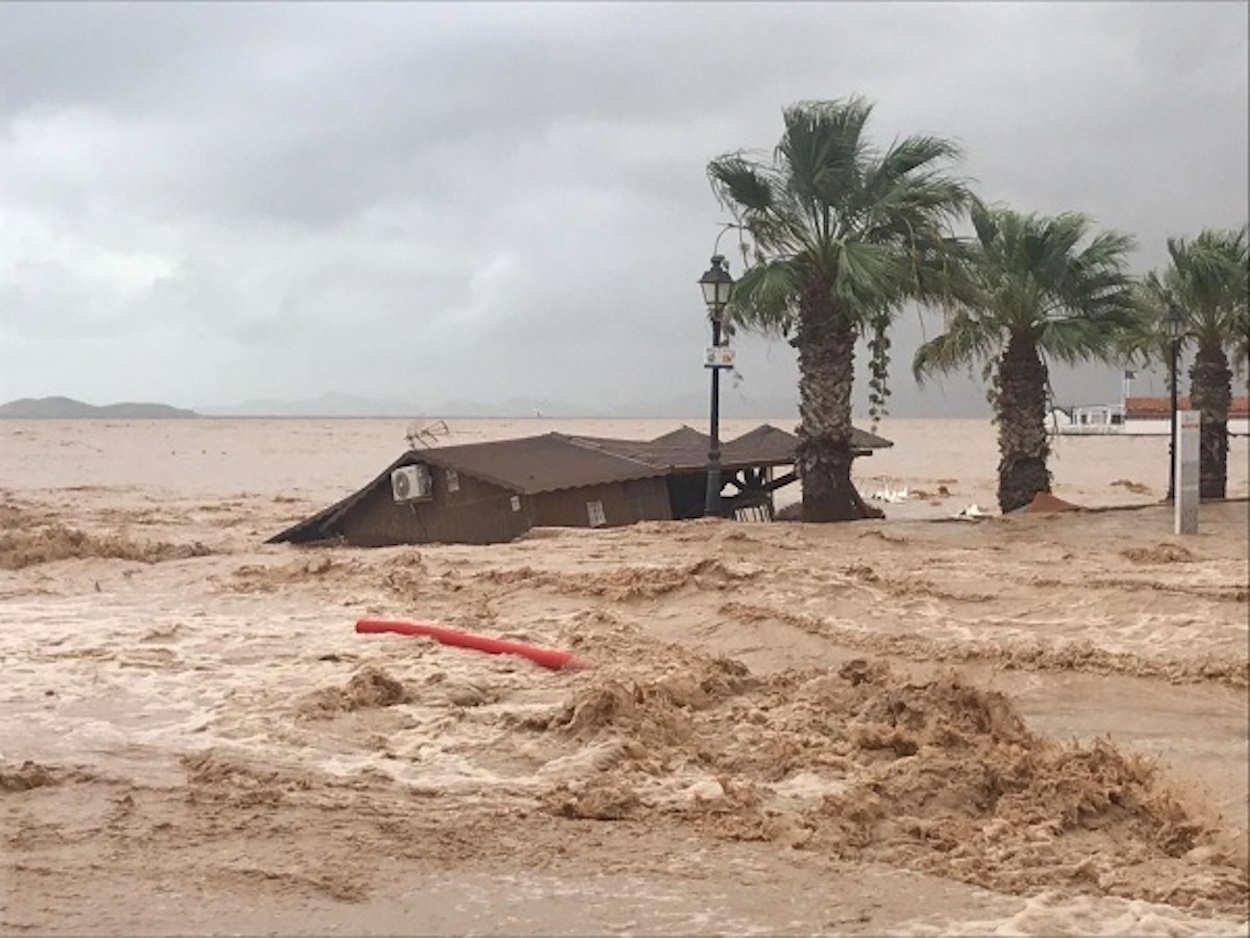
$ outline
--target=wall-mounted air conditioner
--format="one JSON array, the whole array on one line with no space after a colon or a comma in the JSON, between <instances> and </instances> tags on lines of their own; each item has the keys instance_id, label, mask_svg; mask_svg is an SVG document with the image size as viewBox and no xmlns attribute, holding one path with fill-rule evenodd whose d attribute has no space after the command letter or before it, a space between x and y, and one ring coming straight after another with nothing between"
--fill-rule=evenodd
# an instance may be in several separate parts
<instances>
[{"instance_id":1,"label":"wall-mounted air conditioner","mask_svg":"<svg viewBox=\"0 0 1250 938\"><path fill-rule=\"evenodd\" d=\"M391 479L393 498L395 502L408 502L431 498L433 493L432 488L432 476L427 466L419 464L400 467L392 471Z\"/></svg>"}]
</instances>

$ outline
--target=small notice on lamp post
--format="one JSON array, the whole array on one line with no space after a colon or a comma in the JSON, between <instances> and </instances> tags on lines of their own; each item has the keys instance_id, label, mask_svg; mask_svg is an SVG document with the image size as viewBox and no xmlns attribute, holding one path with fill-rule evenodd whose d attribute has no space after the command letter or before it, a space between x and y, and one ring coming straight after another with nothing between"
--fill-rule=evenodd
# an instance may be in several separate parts
<instances>
[{"instance_id":1,"label":"small notice on lamp post","mask_svg":"<svg viewBox=\"0 0 1250 938\"><path fill-rule=\"evenodd\" d=\"M727 346L710 346L705 349L704 367L730 369L734 367L734 350Z\"/></svg>"},{"instance_id":2,"label":"small notice on lamp post","mask_svg":"<svg viewBox=\"0 0 1250 938\"><path fill-rule=\"evenodd\" d=\"M1200 463L1200 411L1179 411L1178 416L1175 455L1175 476L1176 482L1174 496L1175 534L1195 534L1198 530Z\"/></svg>"}]
</instances>

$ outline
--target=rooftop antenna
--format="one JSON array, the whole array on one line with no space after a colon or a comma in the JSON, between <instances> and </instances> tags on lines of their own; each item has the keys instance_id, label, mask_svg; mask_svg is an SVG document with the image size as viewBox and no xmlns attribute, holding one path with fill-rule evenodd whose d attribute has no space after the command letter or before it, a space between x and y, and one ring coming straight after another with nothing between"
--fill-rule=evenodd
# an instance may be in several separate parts
<instances>
[{"instance_id":1,"label":"rooftop antenna","mask_svg":"<svg viewBox=\"0 0 1250 938\"><path fill-rule=\"evenodd\" d=\"M440 438L450 434L450 429L443 419L432 422L426 422L424 417L409 424L405 435L411 450L422 448L432 448L438 445Z\"/></svg>"}]
</instances>

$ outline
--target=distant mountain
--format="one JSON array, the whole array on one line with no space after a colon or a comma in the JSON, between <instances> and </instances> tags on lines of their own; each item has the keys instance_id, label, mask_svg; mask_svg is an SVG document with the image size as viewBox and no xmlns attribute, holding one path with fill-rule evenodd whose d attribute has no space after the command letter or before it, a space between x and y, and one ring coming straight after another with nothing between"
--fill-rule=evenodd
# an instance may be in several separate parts
<instances>
[{"instance_id":1,"label":"distant mountain","mask_svg":"<svg viewBox=\"0 0 1250 938\"><path fill-rule=\"evenodd\" d=\"M50 397L38 399L23 398L0 405L0 419L122 419L131 420L196 418L201 415L193 411L156 403L118 403L101 406L92 405L64 397Z\"/></svg>"},{"instance_id":2,"label":"distant mountain","mask_svg":"<svg viewBox=\"0 0 1250 938\"><path fill-rule=\"evenodd\" d=\"M659 401L634 401L614 406L607 411L608 415L616 417L647 418L707 418L710 410L710 399L708 393L700 394L691 394ZM797 401L786 398L750 397L741 394L722 381L720 392L720 414L727 419L786 418L792 416L797 419L798 411Z\"/></svg>"},{"instance_id":3,"label":"distant mountain","mask_svg":"<svg viewBox=\"0 0 1250 938\"><path fill-rule=\"evenodd\" d=\"M360 398L338 393L328 393L317 398L297 400L263 399L251 400L237 404L204 406L197 409L205 415L219 417L290 417L313 418L380 417L416 417L429 410L420 405L401 401Z\"/></svg>"},{"instance_id":4,"label":"distant mountain","mask_svg":"<svg viewBox=\"0 0 1250 938\"><path fill-rule=\"evenodd\" d=\"M479 418L516 418L535 417L558 418L598 417L604 415L601 411L556 400L524 397L515 397L501 403L484 403L461 399L444 402L432 410L429 414L444 417Z\"/></svg>"},{"instance_id":5,"label":"distant mountain","mask_svg":"<svg viewBox=\"0 0 1250 938\"><path fill-rule=\"evenodd\" d=\"M312 399L290 400L267 399L252 400L237 404L198 407L199 412L208 416L229 417L371 418L376 417L420 418L425 417L492 418L601 416L595 411L558 401L519 397L500 403L484 403L462 399L436 403L362 398L339 393L331 393Z\"/></svg>"},{"instance_id":6,"label":"distant mountain","mask_svg":"<svg viewBox=\"0 0 1250 938\"><path fill-rule=\"evenodd\" d=\"M307 418L366 417L508 419L535 417L552 418L649 418L694 418L708 416L710 398L705 394L694 394L658 401L636 401L605 407L594 407L545 398L515 397L498 403L461 399L429 403L361 398L332 392L314 399L294 400L253 400L233 405L207 406L196 408L203 415L225 417L303 417ZM727 418L773 418L797 416L797 402L782 398L747 398L730 387L721 386L721 412Z\"/></svg>"}]
</instances>

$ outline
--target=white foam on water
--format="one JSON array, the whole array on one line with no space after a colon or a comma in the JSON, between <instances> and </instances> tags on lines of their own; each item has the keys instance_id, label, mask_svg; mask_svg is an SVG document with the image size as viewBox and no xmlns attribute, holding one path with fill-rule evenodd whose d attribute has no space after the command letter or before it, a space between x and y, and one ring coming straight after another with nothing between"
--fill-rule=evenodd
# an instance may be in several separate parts
<instances>
[{"instance_id":1,"label":"white foam on water","mask_svg":"<svg viewBox=\"0 0 1250 938\"><path fill-rule=\"evenodd\" d=\"M849 785L845 779L829 779L810 772L803 771L771 786L774 793L783 798L804 801L819 801L827 795L835 795L844 792Z\"/></svg>"},{"instance_id":2,"label":"white foam on water","mask_svg":"<svg viewBox=\"0 0 1250 938\"><path fill-rule=\"evenodd\" d=\"M1106 897L1081 896L1066 898L1050 894L1043 894L1023 901L1017 910L999 919L929 921L915 920L891 926L890 933L901 936L927 936L956 938L960 936L1000 936L1014 938L1018 936L1088 936L1092 938L1119 938L1126 935L1173 938L1245 938L1250 924L1246 919L1195 916L1172 907L1143 901Z\"/></svg>"}]
</instances>

